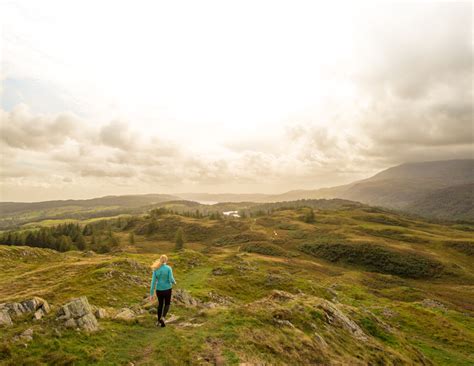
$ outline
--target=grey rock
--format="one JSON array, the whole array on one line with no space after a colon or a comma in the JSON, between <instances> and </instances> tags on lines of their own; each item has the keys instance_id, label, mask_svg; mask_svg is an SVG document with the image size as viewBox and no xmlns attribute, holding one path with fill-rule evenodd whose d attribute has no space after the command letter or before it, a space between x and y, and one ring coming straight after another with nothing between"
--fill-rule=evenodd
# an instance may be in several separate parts
<instances>
[{"instance_id":1,"label":"grey rock","mask_svg":"<svg viewBox=\"0 0 474 366\"><path fill-rule=\"evenodd\" d=\"M439 301L432 299L424 299L421 303L421 305L425 307L443 310L447 310L447 308L444 304Z\"/></svg>"},{"instance_id":2,"label":"grey rock","mask_svg":"<svg viewBox=\"0 0 474 366\"><path fill-rule=\"evenodd\" d=\"M16 317L20 316L26 312L27 311L23 306L22 304L18 303L8 303L3 305L8 310L10 317Z\"/></svg>"},{"instance_id":3,"label":"grey rock","mask_svg":"<svg viewBox=\"0 0 474 366\"><path fill-rule=\"evenodd\" d=\"M10 318L19 317L26 314L34 313L34 319L40 318L46 314L50 311L50 307L46 300L39 297L34 297L34 298L17 303L18 302L0 304L0 311L7 311L10 317ZM41 312L37 311L41 310Z\"/></svg>"},{"instance_id":4,"label":"grey rock","mask_svg":"<svg viewBox=\"0 0 474 366\"><path fill-rule=\"evenodd\" d=\"M29 328L20 334L14 337L13 336L13 341L15 341L28 342L33 340L33 334L34 332L32 328Z\"/></svg>"},{"instance_id":5,"label":"grey rock","mask_svg":"<svg viewBox=\"0 0 474 366\"><path fill-rule=\"evenodd\" d=\"M328 348L328 345L324 338L318 333L316 331L314 334L314 338L316 342L320 345L320 347L324 349Z\"/></svg>"},{"instance_id":6,"label":"grey rock","mask_svg":"<svg viewBox=\"0 0 474 366\"><path fill-rule=\"evenodd\" d=\"M165 320L167 324L168 323L172 323L175 322L180 319L180 317L175 315L169 315L171 316L167 316Z\"/></svg>"},{"instance_id":7,"label":"grey rock","mask_svg":"<svg viewBox=\"0 0 474 366\"><path fill-rule=\"evenodd\" d=\"M126 321L135 319L136 315L135 314L131 309L127 308L124 308L120 310L118 314L115 315L115 319L128 320Z\"/></svg>"},{"instance_id":8,"label":"grey rock","mask_svg":"<svg viewBox=\"0 0 474 366\"><path fill-rule=\"evenodd\" d=\"M211 301L210 303L205 303L206 307L216 307L212 305L221 305L226 306L231 305L235 301L230 297L218 294L212 291L211 290L208 294L208 295Z\"/></svg>"},{"instance_id":9,"label":"grey rock","mask_svg":"<svg viewBox=\"0 0 474 366\"><path fill-rule=\"evenodd\" d=\"M45 314L44 310L42 308L38 309L34 314L33 317L35 320L39 320L42 319Z\"/></svg>"},{"instance_id":10,"label":"grey rock","mask_svg":"<svg viewBox=\"0 0 474 366\"><path fill-rule=\"evenodd\" d=\"M30 312L34 312L37 308L39 305L36 300L35 298L21 302L21 304L26 311Z\"/></svg>"},{"instance_id":11,"label":"grey rock","mask_svg":"<svg viewBox=\"0 0 474 366\"><path fill-rule=\"evenodd\" d=\"M340 310L336 306L330 302L325 300L316 306L321 309L325 312L325 314L327 323L337 326L347 330L349 332L356 338L360 340L367 341L368 337L357 324Z\"/></svg>"},{"instance_id":12,"label":"grey rock","mask_svg":"<svg viewBox=\"0 0 474 366\"><path fill-rule=\"evenodd\" d=\"M92 311L92 308L85 296L78 298L74 299L69 302L61 307L58 311L58 315L57 320L64 321L64 326L67 328L78 328L85 331L90 332L94 332L98 330L99 326L97 320Z\"/></svg>"},{"instance_id":13,"label":"grey rock","mask_svg":"<svg viewBox=\"0 0 474 366\"><path fill-rule=\"evenodd\" d=\"M285 327L295 328L295 327L289 320L279 319L275 319L274 317L273 322L276 324L280 326L287 326Z\"/></svg>"},{"instance_id":14,"label":"grey rock","mask_svg":"<svg viewBox=\"0 0 474 366\"><path fill-rule=\"evenodd\" d=\"M198 306L202 305L202 302L196 299L189 294L190 293L183 289L177 289L173 294L173 299L175 303L189 307Z\"/></svg>"},{"instance_id":15,"label":"grey rock","mask_svg":"<svg viewBox=\"0 0 474 366\"><path fill-rule=\"evenodd\" d=\"M98 330L99 326L96 317L91 313L89 313L77 319L76 322L78 327L88 332L94 332Z\"/></svg>"},{"instance_id":16,"label":"grey rock","mask_svg":"<svg viewBox=\"0 0 474 366\"><path fill-rule=\"evenodd\" d=\"M77 325L76 321L72 318L65 320L64 326L67 328L76 328L77 326Z\"/></svg>"},{"instance_id":17,"label":"grey rock","mask_svg":"<svg viewBox=\"0 0 474 366\"><path fill-rule=\"evenodd\" d=\"M0 325L2 325L9 326L13 324L13 323L10 316L8 312L8 310L0 310Z\"/></svg>"},{"instance_id":18,"label":"grey rock","mask_svg":"<svg viewBox=\"0 0 474 366\"><path fill-rule=\"evenodd\" d=\"M291 300L295 298L295 295L292 294L284 291L278 290L273 290L271 294L270 293L270 298L277 301L287 301Z\"/></svg>"},{"instance_id":19,"label":"grey rock","mask_svg":"<svg viewBox=\"0 0 474 366\"><path fill-rule=\"evenodd\" d=\"M99 319L103 319L108 318L108 314L106 310L102 308L97 308L94 313L95 317Z\"/></svg>"},{"instance_id":20,"label":"grey rock","mask_svg":"<svg viewBox=\"0 0 474 366\"><path fill-rule=\"evenodd\" d=\"M59 319L79 318L93 312L86 296L82 296L82 297L74 299L60 308L58 312Z\"/></svg>"}]
</instances>

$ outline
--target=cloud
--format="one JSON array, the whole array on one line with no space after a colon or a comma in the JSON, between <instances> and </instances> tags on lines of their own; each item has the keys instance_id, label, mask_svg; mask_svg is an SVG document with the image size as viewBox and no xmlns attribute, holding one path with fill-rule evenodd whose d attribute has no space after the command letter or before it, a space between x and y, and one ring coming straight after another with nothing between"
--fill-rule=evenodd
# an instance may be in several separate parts
<instances>
[{"instance_id":1,"label":"cloud","mask_svg":"<svg viewBox=\"0 0 474 366\"><path fill-rule=\"evenodd\" d=\"M118 121L114 120L103 126L100 130L99 136L102 143L109 146L118 148L124 150L130 150L140 142L137 140L137 136L130 131L128 124L123 121Z\"/></svg>"},{"instance_id":2,"label":"cloud","mask_svg":"<svg viewBox=\"0 0 474 366\"><path fill-rule=\"evenodd\" d=\"M52 147L64 144L69 139L75 139L76 129L81 123L74 115L67 113L62 113L54 117L32 114L26 105L20 104L14 108L11 112L7 112L0 110L0 115L2 122L0 129L0 140L9 147L28 150L45 150Z\"/></svg>"},{"instance_id":3,"label":"cloud","mask_svg":"<svg viewBox=\"0 0 474 366\"><path fill-rule=\"evenodd\" d=\"M310 12L291 10L295 19L287 19L285 10L280 18L294 21L285 29L278 20L270 28L262 26L258 16L245 34L230 32L235 42L223 43L226 52L214 53L214 43L206 44L207 37L186 38L199 52L198 59L177 53L174 60L157 55L140 61L141 70L136 70L135 58L117 60L106 58L93 63L92 83L54 86L54 97L40 98L51 83L43 80L33 89L31 76L21 83L9 81L3 85L2 95L24 94L25 98L8 98L9 108L19 101L32 103L18 105L9 111L0 111L0 146L2 150L2 186L23 188L16 191L19 197L29 191L31 197L49 187L52 197L59 191L81 195L84 191L109 194L189 190L226 191L263 191L272 192L340 184L366 177L390 166L408 161L473 157L473 72L472 3L397 3L382 6L356 5L347 18L334 9L333 17L320 16L316 22ZM22 74L34 67L37 74L63 79L77 71L78 78L87 77L76 69L57 72L55 67L44 68L33 55L21 59ZM24 54L9 52L7 69L15 69L15 56ZM170 40L155 50L174 50L175 41ZM107 94L121 97L104 97L93 91L96 84ZM89 54L79 47L75 55L90 59ZM37 108L48 101L57 111ZM61 113L63 106L82 114ZM50 49L62 52L53 41ZM120 44L116 54L121 55L124 47ZM77 60L61 55L73 64ZM68 103L57 103L63 96ZM111 34L121 29L110 27ZM151 24L162 24L153 18ZM114 66L105 71L108 62ZM119 73L126 79L116 78Z\"/></svg>"}]
</instances>

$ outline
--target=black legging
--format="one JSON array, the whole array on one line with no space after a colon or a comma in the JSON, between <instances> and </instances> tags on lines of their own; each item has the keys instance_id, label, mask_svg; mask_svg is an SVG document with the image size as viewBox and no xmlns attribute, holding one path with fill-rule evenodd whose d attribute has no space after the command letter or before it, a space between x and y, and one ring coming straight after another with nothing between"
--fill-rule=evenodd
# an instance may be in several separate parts
<instances>
[{"instance_id":1,"label":"black legging","mask_svg":"<svg viewBox=\"0 0 474 366\"><path fill-rule=\"evenodd\" d=\"M170 307L172 289L167 289L169 290L157 290L156 293L158 300L158 306L157 313L158 319L159 321L162 317L166 317ZM164 306L165 304L164 309L163 308L163 304Z\"/></svg>"}]
</instances>

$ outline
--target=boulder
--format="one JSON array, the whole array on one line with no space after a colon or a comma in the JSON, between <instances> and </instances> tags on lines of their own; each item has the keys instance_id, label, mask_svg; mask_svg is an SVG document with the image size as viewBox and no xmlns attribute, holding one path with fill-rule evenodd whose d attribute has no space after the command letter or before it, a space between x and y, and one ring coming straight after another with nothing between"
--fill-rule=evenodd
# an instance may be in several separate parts
<instances>
[{"instance_id":1,"label":"boulder","mask_svg":"<svg viewBox=\"0 0 474 366\"><path fill-rule=\"evenodd\" d=\"M173 292L173 300L175 303L189 307L202 305L202 302L196 299L189 294L190 293L183 289L177 289L177 290Z\"/></svg>"},{"instance_id":2,"label":"boulder","mask_svg":"<svg viewBox=\"0 0 474 366\"><path fill-rule=\"evenodd\" d=\"M136 315L135 314L131 309L127 308L123 308L115 315L115 319L119 319L128 321L131 320L135 319Z\"/></svg>"},{"instance_id":3,"label":"boulder","mask_svg":"<svg viewBox=\"0 0 474 366\"><path fill-rule=\"evenodd\" d=\"M97 308L94 313L95 317L99 319L103 319L108 318L108 314L106 310L102 308Z\"/></svg>"},{"instance_id":4,"label":"boulder","mask_svg":"<svg viewBox=\"0 0 474 366\"><path fill-rule=\"evenodd\" d=\"M8 310L0 310L0 325L3 325L8 326L13 324L13 323L10 316L8 312Z\"/></svg>"},{"instance_id":5,"label":"boulder","mask_svg":"<svg viewBox=\"0 0 474 366\"><path fill-rule=\"evenodd\" d=\"M89 332L93 332L98 330L99 328L97 320L92 311L92 308L88 302L87 297L83 296L72 300L60 308L57 315L58 315L57 320L63 321L66 328L78 328L85 331Z\"/></svg>"},{"instance_id":6,"label":"boulder","mask_svg":"<svg viewBox=\"0 0 474 366\"><path fill-rule=\"evenodd\" d=\"M0 312L7 312L10 318L19 317L23 315L33 313L33 319L41 319L45 315L50 312L50 307L47 301L39 297L34 297L34 298L17 303L18 302L0 304Z\"/></svg>"},{"instance_id":7,"label":"boulder","mask_svg":"<svg viewBox=\"0 0 474 366\"><path fill-rule=\"evenodd\" d=\"M88 332L93 332L97 330L98 330L98 323L96 318L93 313L89 313L77 319L76 320L77 325L79 328Z\"/></svg>"},{"instance_id":8,"label":"boulder","mask_svg":"<svg viewBox=\"0 0 474 366\"><path fill-rule=\"evenodd\" d=\"M38 309L34 314L33 316L34 320L38 320L42 319L45 314L45 313L42 309Z\"/></svg>"},{"instance_id":9,"label":"boulder","mask_svg":"<svg viewBox=\"0 0 474 366\"><path fill-rule=\"evenodd\" d=\"M69 302L61 307L58 312L58 319L67 319L72 318L76 319L86 315L92 313L92 309L86 297L82 295L82 297L74 299Z\"/></svg>"},{"instance_id":10,"label":"boulder","mask_svg":"<svg viewBox=\"0 0 474 366\"><path fill-rule=\"evenodd\" d=\"M22 315L27 312L27 309L24 308L22 304L18 303L5 303L7 304L2 304L2 308L7 309L8 313L9 313L10 317L18 317Z\"/></svg>"},{"instance_id":11,"label":"boulder","mask_svg":"<svg viewBox=\"0 0 474 366\"><path fill-rule=\"evenodd\" d=\"M71 319L66 320L64 324L65 327L68 328L76 328L77 326L76 322L73 318L69 318Z\"/></svg>"}]
</instances>

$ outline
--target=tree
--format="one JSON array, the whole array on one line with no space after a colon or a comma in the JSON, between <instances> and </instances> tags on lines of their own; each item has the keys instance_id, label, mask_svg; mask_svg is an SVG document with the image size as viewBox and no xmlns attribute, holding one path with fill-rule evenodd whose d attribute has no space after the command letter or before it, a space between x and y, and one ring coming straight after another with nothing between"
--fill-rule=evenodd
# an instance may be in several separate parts
<instances>
[{"instance_id":1,"label":"tree","mask_svg":"<svg viewBox=\"0 0 474 366\"><path fill-rule=\"evenodd\" d=\"M74 242L78 249L81 250L85 250L86 248L86 243L83 235L79 233L79 234L76 238L75 242Z\"/></svg>"},{"instance_id":2,"label":"tree","mask_svg":"<svg viewBox=\"0 0 474 366\"><path fill-rule=\"evenodd\" d=\"M315 221L315 217L314 212L312 208L309 208L307 212L305 214L304 219L303 221L307 223L314 223Z\"/></svg>"},{"instance_id":3,"label":"tree","mask_svg":"<svg viewBox=\"0 0 474 366\"><path fill-rule=\"evenodd\" d=\"M181 227L177 230L175 237L175 250L178 251L184 249L184 246L183 231Z\"/></svg>"},{"instance_id":4,"label":"tree","mask_svg":"<svg viewBox=\"0 0 474 366\"><path fill-rule=\"evenodd\" d=\"M70 237L63 235L58 238L57 249L62 252L63 252L75 249L74 248L74 247L70 238Z\"/></svg>"},{"instance_id":5,"label":"tree","mask_svg":"<svg viewBox=\"0 0 474 366\"><path fill-rule=\"evenodd\" d=\"M129 242L132 246L133 245L135 244L135 240L134 233L132 232L130 232L129 237Z\"/></svg>"}]
</instances>

